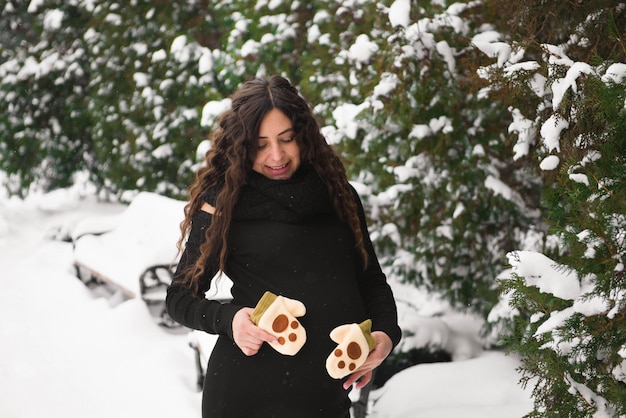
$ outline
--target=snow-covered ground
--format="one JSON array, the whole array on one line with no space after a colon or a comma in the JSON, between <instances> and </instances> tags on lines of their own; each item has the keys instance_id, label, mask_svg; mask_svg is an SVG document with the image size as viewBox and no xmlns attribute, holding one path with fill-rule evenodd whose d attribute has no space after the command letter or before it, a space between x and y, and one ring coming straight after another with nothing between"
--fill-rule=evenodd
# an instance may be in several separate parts
<instances>
[{"instance_id":1,"label":"snow-covered ground","mask_svg":"<svg viewBox=\"0 0 626 418\"><path fill-rule=\"evenodd\" d=\"M142 301L134 299L115 304L89 290L74 276L71 244L50 238L66 233L80 220L89 217L119 213L125 208L121 205L100 203L87 191L78 188L41 195L35 193L25 201L0 194L0 414L2 418L37 418L45 416L71 418L158 417L199 418L201 396L195 389L196 379L193 352L188 344L189 338L185 332L169 332L157 326ZM413 290L394 285L397 294L401 325L411 331L403 343L407 346L418 346L432 341L453 352L454 362L419 365L398 373L381 388L371 394L370 416L376 418L476 417L485 418L520 417L533 409L529 389L523 390L517 383L519 377L515 370L520 361L497 351L483 351L477 336L479 324L475 318L447 313L440 302L429 299Z\"/></svg>"}]
</instances>

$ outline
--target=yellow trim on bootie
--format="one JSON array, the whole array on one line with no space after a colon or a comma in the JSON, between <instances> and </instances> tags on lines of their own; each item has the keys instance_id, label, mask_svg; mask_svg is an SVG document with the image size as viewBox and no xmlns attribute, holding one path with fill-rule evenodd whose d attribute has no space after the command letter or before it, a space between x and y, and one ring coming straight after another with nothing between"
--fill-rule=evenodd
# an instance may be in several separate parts
<instances>
[{"instance_id":1,"label":"yellow trim on bootie","mask_svg":"<svg viewBox=\"0 0 626 418\"><path fill-rule=\"evenodd\" d=\"M262 315L264 314L271 304L273 304L278 296L273 293L269 291L266 291L257 304L250 318L253 323L258 326L259 321Z\"/></svg>"},{"instance_id":2,"label":"yellow trim on bootie","mask_svg":"<svg viewBox=\"0 0 626 418\"><path fill-rule=\"evenodd\" d=\"M371 330L372 322L369 318L359 324L359 326L368 344L369 349L370 353L376 346L376 342L371 334Z\"/></svg>"}]
</instances>

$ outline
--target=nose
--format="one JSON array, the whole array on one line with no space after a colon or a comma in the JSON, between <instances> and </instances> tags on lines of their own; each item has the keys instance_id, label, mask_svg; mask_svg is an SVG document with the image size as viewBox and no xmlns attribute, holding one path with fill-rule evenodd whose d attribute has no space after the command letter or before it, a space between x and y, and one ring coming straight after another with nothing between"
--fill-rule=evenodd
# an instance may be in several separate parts
<instances>
[{"instance_id":1,"label":"nose","mask_svg":"<svg viewBox=\"0 0 626 418\"><path fill-rule=\"evenodd\" d=\"M270 149L270 156L272 160L279 162L282 158L283 151L280 142L276 141L271 144Z\"/></svg>"}]
</instances>

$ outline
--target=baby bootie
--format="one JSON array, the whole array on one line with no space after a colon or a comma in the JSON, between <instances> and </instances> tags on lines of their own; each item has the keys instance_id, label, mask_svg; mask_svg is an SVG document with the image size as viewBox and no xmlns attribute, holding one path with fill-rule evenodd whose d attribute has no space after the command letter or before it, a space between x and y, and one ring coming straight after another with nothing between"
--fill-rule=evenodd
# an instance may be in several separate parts
<instances>
[{"instance_id":1,"label":"baby bootie","mask_svg":"<svg viewBox=\"0 0 626 418\"><path fill-rule=\"evenodd\" d=\"M364 363L369 353L375 348L376 344L374 339L371 334L371 320L368 319L359 324L354 323L339 326L333 329L330 334L330 339L339 344L326 360L326 368L330 376L335 379L340 379L350 374Z\"/></svg>"},{"instance_id":2,"label":"baby bootie","mask_svg":"<svg viewBox=\"0 0 626 418\"><path fill-rule=\"evenodd\" d=\"M305 315L306 309L303 303L299 301L276 295L267 291L258 302L251 316L252 322L260 328L276 337L278 341L270 344L275 350L282 354L293 356L299 351L306 341L306 334L305 330L296 318Z\"/></svg>"}]
</instances>

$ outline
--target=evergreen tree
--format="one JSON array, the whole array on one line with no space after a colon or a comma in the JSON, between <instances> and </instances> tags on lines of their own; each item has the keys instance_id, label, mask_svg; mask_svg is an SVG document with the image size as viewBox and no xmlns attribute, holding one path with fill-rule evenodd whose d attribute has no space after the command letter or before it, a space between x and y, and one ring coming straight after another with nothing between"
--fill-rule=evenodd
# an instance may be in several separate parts
<instances>
[{"instance_id":1,"label":"evergreen tree","mask_svg":"<svg viewBox=\"0 0 626 418\"><path fill-rule=\"evenodd\" d=\"M11 176L7 187L11 193L23 196L34 182L44 189L65 187L73 183L73 173L85 167L83 155L89 151L91 141L89 133L90 118L86 110L86 96L89 82L88 59L80 34L87 18L80 8L62 1L49 2L44 6L34 2L15 0L5 3L1 12L3 25L0 48L0 129L2 136L0 143L0 167Z\"/></svg>"},{"instance_id":2,"label":"evergreen tree","mask_svg":"<svg viewBox=\"0 0 626 418\"><path fill-rule=\"evenodd\" d=\"M200 124L202 106L210 99L220 95L212 88L214 53L199 42L216 43L210 21L206 2L186 2L182 3L137 1L126 2L108 1L98 3L49 1L27 2L16 0L6 4L2 12L11 31L11 36L4 36L0 69L0 96L4 105L0 111L1 148L0 167L12 178L7 186L12 193L25 193L33 183L48 190L72 184L75 172L87 170L98 189L120 194L127 190L151 190L170 195L183 195L193 176L190 168L194 163L197 143L207 132Z\"/></svg>"},{"instance_id":3,"label":"evergreen tree","mask_svg":"<svg viewBox=\"0 0 626 418\"><path fill-rule=\"evenodd\" d=\"M204 103L216 94L211 88L213 58L210 50L192 36L202 37L204 21L193 20L206 14L206 5L195 3L135 1L123 6L117 1L102 2L92 10L92 21L85 35L89 53L92 78L90 85L89 110L94 122L91 131L94 143L93 161L90 171L97 185L116 192L127 190L152 190L166 195L183 196L193 174L189 168L193 165L197 143L207 132L200 127L201 110Z\"/></svg>"},{"instance_id":4,"label":"evergreen tree","mask_svg":"<svg viewBox=\"0 0 626 418\"><path fill-rule=\"evenodd\" d=\"M384 262L398 279L444 294L457 308L487 313L497 299L496 277L502 254L517 247L527 230L538 224L539 186L536 172L511 159L511 152L501 132L506 129L506 109L482 99L468 81L477 78L475 61L478 53L469 47L472 38L480 35L480 15L467 4L456 3L448 9L437 3L400 12L393 8L410 6L409 2L397 1L387 8L373 2L362 2L361 7L365 7L363 26L351 25L352 34L342 33L319 39L334 49L334 64L340 64L331 78L322 72L319 78L327 77L337 83L338 102L326 97L335 124L326 131L342 152L355 179L362 184L373 222L372 233Z\"/></svg>"},{"instance_id":5,"label":"evergreen tree","mask_svg":"<svg viewBox=\"0 0 626 418\"><path fill-rule=\"evenodd\" d=\"M624 279L624 265L626 254L626 159L626 108L626 51L623 40L626 35L626 4L597 1L574 7L562 5L556 8L539 2L531 2L511 18L511 30L506 29L509 46L521 51L517 62L507 62L484 68L483 73L491 82L491 92L527 123L531 135L519 136L516 146L525 150L530 162L542 168L545 221L550 225L553 235L547 238L543 252L554 258L555 277L533 273L532 264L536 257L516 252L509 254L513 267L512 274L503 275L504 302L509 301L512 308L508 314L511 333L507 339L512 349L523 356L523 384L534 382L535 409L529 416L553 417L622 416L626 413L626 285ZM504 45L478 45L485 52L501 49ZM515 98L533 94L541 100L520 101ZM496 9L505 4L493 1L487 3ZM566 291L567 277L574 279Z\"/></svg>"}]
</instances>

